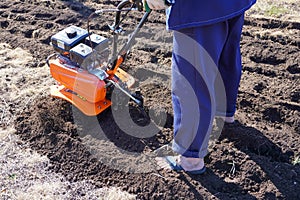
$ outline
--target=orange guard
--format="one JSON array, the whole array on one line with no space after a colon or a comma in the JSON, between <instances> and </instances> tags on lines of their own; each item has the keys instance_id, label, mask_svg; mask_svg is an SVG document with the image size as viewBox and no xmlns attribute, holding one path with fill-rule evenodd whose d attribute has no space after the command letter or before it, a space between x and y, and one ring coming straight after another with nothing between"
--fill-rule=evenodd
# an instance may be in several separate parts
<instances>
[{"instance_id":1,"label":"orange guard","mask_svg":"<svg viewBox=\"0 0 300 200\"><path fill-rule=\"evenodd\" d=\"M50 91L52 96L64 99L71 103L75 106L85 114L89 116L97 115L103 111L111 105L111 101L106 98L106 86L105 82L94 75L89 73L85 70L76 67L72 68L67 67L60 63L58 59L48 61L50 64L50 72L54 79L58 81L62 85L55 85L51 86ZM134 78L121 69L119 68L115 71L115 75L117 76L130 87L134 84Z\"/></svg>"}]
</instances>

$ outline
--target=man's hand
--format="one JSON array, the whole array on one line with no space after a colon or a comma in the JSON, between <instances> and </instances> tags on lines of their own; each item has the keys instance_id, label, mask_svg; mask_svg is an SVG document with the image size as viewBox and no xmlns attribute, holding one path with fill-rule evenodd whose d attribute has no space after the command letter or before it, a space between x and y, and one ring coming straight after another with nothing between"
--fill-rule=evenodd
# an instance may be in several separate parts
<instances>
[{"instance_id":1,"label":"man's hand","mask_svg":"<svg viewBox=\"0 0 300 200\"><path fill-rule=\"evenodd\" d=\"M150 9L155 10L160 10L165 9L168 7L165 3L165 0L144 0L143 3L144 3L144 7L146 7L145 3L147 3Z\"/></svg>"}]
</instances>

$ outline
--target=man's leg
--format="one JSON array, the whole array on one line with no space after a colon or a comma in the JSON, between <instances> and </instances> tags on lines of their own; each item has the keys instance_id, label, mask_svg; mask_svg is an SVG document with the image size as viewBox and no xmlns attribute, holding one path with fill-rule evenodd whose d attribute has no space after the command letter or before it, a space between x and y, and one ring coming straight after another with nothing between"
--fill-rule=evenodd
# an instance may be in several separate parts
<instances>
[{"instance_id":1,"label":"man's leg","mask_svg":"<svg viewBox=\"0 0 300 200\"><path fill-rule=\"evenodd\" d=\"M241 62L240 43L242 28L244 21L244 15L241 15L234 18L227 20L228 31L228 35L218 64L220 73L222 77L224 84L227 98L226 100L227 104L226 117L231 118L232 123L234 119L233 117L236 110L236 103L241 74L242 67ZM218 101L223 101L219 97Z\"/></svg>"},{"instance_id":2,"label":"man's leg","mask_svg":"<svg viewBox=\"0 0 300 200\"><path fill-rule=\"evenodd\" d=\"M212 122L215 112L215 96L214 85L218 72L217 65L227 37L227 24L224 22L217 24L201 27L185 29L178 32L174 32L174 41L172 65L172 95L174 114L174 135L173 150L185 157L202 158L207 154L208 139L212 126Z\"/></svg>"}]
</instances>

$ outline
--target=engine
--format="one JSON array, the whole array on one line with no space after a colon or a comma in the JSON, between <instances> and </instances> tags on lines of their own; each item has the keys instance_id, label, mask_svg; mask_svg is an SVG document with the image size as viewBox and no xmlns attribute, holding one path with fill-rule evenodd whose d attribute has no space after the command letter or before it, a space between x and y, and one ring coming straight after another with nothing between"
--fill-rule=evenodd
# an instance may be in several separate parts
<instances>
[{"instance_id":1,"label":"engine","mask_svg":"<svg viewBox=\"0 0 300 200\"><path fill-rule=\"evenodd\" d=\"M89 35L88 31L76 26L70 26L52 36L51 39L51 43L57 54L54 60L51 60L50 65L50 71L53 78L60 84L64 86L66 90L74 96L74 95L81 98L81 100L87 101L93 103L99 102L105 100L107 90L105 80L109 76L105 71L100 68L104 66L108 59L109 54L108 45L108 39L96 34Z\"/></svg>"}]
</instances>

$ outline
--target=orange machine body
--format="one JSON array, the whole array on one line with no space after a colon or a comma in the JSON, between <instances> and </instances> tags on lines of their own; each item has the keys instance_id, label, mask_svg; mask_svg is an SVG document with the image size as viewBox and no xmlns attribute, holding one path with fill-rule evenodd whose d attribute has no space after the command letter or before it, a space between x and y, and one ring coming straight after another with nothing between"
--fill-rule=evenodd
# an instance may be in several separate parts
<instances>
[{"instance_id":1,"label":"orange machine body","mask_svg":"<svg viewBox=\"0 0 300 200\"><path fill-rule=\"evenodd\" d=\"M93 116L97 115L106 109L111 106L112 102L106 98L107 91L105 81L101 80L96 76L83 69L77 67L69 66L60 63L59 59L54 59L49 61L50 71L53 78L60 84L51 86L50 92L52 96L66 100L72 104L80 110L85 114L89 116ZM135 81L133 77L120 68L115 71L115 74L111 74L111 79L115 76L117 77L129 87L133 85Z\"/></svg>"},{"instance_id":2,"label":"orange machine body","mask_svg":"<svg viewBox=\"0 0 300 200\"><path fill-rule=\"evenodd\" d=\"M70 68L60 63L58 59L57 59L50 61L50 70L52 77L67 88L71 90L75 93L82 96L84 98L88 101L93 103L98 102L105 99L106 93L105 82L94 75L87 72L87 71L77 67Z\"/></svg>"}]
</instances>

